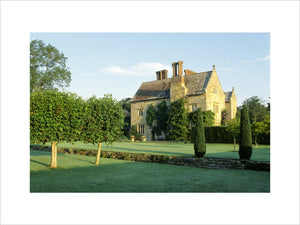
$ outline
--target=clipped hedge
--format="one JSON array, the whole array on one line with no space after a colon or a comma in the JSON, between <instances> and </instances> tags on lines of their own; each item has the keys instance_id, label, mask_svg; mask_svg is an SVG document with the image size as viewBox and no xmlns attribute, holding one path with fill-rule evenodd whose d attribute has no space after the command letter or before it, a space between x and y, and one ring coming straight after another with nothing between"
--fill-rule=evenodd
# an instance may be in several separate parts
<instances>
[{"instance_id":1,"label":"clipped hedge","mask_svg":"<svg viewBox=\"0 0 300 225\"><path fill-rule=\"evenodd\" d=\"M205 137L206 143L233 143L234 137L233 139L233 135L229 132L227 131L225 126L214 126L210 127L204 127L205 133ZM270 145L270 134L261 134L257 136L258 145L259 144ZM237 135L236 139L237 143L239 142L239 138ZM253 144L255 144L254 141L254 136L253 139Z\"/></svg>"}]
</instances>

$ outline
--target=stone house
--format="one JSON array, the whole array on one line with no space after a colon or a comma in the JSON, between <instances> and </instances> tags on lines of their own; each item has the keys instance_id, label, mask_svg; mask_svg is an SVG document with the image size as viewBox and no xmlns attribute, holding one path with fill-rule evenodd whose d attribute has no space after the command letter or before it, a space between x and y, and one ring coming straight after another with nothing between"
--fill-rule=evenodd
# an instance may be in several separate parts
<instances>
[{"instance_id":1,"label":"stone house","mask_svg":"<svg viewBox=\"0 0 300 225\"><path fill-rule=\"evenodd\" d=\"M131 101L131 126L137 126L138 133L143 134L149 141L158 138L152 136L151 129L146 122L146 114L147 108L150 104L157 105L158 102L165 100L168 104L181 98L186 98L187 100L186 109L190 112L194 111L200 108L204 111L212 110L215 114L215 124L216 126L221 124L221 113L225 108L229 113L230 119L235 118L237 110L237 100L234 88L228 92L224 92L223 90L214 65L212 70L198 73L187 69L184 70L184 76L183 73L183 61L172 63L173 71L173 76L169 79L167 70L156 71L156 80L142 83L137 91Z\"/></svg>"}]
</instances>

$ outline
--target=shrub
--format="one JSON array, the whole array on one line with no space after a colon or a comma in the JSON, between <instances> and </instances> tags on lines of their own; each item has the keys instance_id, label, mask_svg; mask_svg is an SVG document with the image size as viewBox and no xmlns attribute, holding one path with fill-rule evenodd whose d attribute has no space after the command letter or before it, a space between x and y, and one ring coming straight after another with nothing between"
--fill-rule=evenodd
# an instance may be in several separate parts
<instances>
[{"instance_id":1,"label":"shrub","mask_svg":"<svg viewBox=\"0 0 300 225\"><path fill-rule=\"evenodd\" d=\"M240 130L239 150L239 153L240 159L245 159L249 160L251 158L252 152L252 143L251 128L249 119L248 110L246 105L243 105L243 107L241 111Z\"/></svg>"},{"instance_id":2,"label":"shrub","mask_svg":"<svg viewBox=\"0 0 300 225\"><path fill-rule=\"evenodd\" d=\"M195 155L198 157L202 157L205 155L206 151L205 136L203 122L203 117L201 109L198 109L197 111L195 132L194 135L194 147Z\"/></svg>"}]
</instances>

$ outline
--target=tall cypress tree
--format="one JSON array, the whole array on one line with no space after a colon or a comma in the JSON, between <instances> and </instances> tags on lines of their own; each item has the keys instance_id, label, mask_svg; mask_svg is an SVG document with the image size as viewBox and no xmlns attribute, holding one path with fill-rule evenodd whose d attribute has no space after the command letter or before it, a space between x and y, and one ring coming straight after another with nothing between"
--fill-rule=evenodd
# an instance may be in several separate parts
<instances>
[{"instance_id":1,"label":"tall cypress tree","mask_svg":"<svg viewBox=\"0 0 300 225\"><path fill-rule=\"evenodd\" d=\"M203 114L201 108L197 110L196 117L196 126L194 132L195 132L194 137L194 149L196 157L202 157L205 155L206 151L205 135L203 123Z\"/></svg>"},{"instance_id":2,"label":"tall cypress tree","mask_svg":"<svg viewBox=\"0 0 300 225\"><path fill-rule=\"evenodd\" d=\"M251 158L252 152L252 143L251 128L249 118L248 110L246 105L243 105L243 107L241 111L240 128L239 150L239 152L240 159L245 159L249 160Z\"/></svg>"}]
</instances>

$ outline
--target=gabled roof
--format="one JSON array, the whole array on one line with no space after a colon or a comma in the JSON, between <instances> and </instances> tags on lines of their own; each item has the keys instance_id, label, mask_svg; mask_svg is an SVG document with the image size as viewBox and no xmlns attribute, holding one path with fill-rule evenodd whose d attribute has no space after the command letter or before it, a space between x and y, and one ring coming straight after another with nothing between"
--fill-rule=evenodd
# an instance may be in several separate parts
<instances>
[{"instance_id":1,"label":"gabled roof","mask_svg":"<svg viewBox=\"0 0 300 225\"><path fill-rule=\"evenodd\" d=\"M168 79L151 81L149 82L143 82L138 90L135 94L131 101L137 101L154 99L158 99L169 98L170 96L171 78Z\"/></svg>"},{"instance_id":2,"label":"gabled roof","mask_svg":"<svg viewBox=\"0 0 300 225\"><path fill-rule=\"evenodd\" d=\"M198 95L204 93L212 73L212 71L208 71L206 72L198 73L191 75L189 75L185 76L185 85L188 90L187 95Z\"/></svg>"},{"instance_id":3,"label":"gabled roof","mask_svg":"<svg viewBox=\"0 0 300 225\"><path fill-rule=\"evenodd\" d=\"M169 79L151 81L149 82L143 82L136 93L135 94L131 101L135 101L154 100L159 99L170 98L170 90L171 86L172 78L167 78ZM204 93L212 73L212 71L208 71L206 72L198 73L184 76L185 80L185 85L188 90L187 95L199 95Z\"/></svg>"},{"instance_id":4,"label":"gabled roof","mask_svg":"<svg viewBox=\"0 0 300 225\"><path fill-rule=\"evenodd\" d=\"M224 92L225 96L225 101L230 101L230 99L232 95L232 91L228 91L230 92Z\"/></svg>"}]
</instances>

